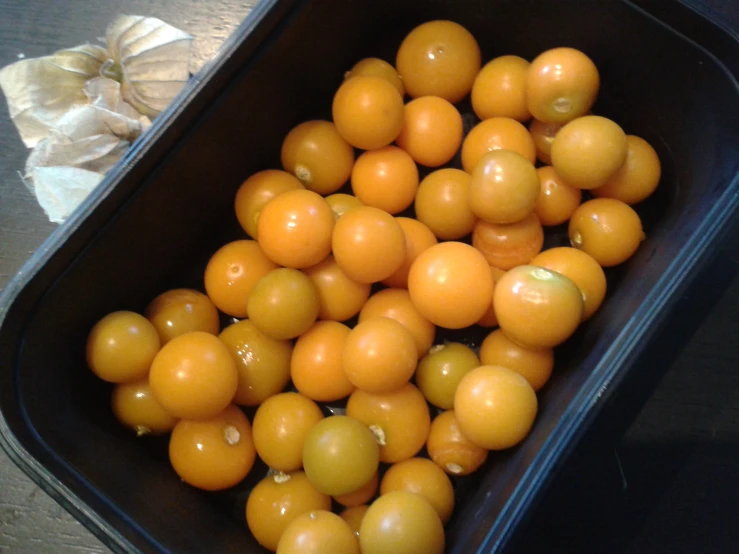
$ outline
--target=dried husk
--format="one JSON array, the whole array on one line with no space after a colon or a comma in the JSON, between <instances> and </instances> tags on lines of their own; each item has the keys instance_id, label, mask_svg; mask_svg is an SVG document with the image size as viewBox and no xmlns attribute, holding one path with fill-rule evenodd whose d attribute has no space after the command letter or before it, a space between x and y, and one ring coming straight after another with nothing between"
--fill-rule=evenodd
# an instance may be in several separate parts
<instances>
[{"instance_id":1,"label":"dried husk","mask_svg":"<svg viewBox=\"0 0 739 554\"><path fill-rule=\"evenodd\" d=\"M78 168L62 166L53 166L49 167L37 167L32 172L34 191L39 203L46 213L50 221L56 223L62 223L71 212L86 198L89 193L103 178L103 174Z\"/></svg>"},{"instance_id":2,"label":"dried husk","mask_svg":"<svg viewBox=\"0 0 739 554\"><path fill-rule=\"evenodd\" d=\"M46 136L55 123L73 107L87 103L88 99L83 90L86 81L99 75L100 69L108 57L107 51L103 47L87 44L57 52L49 56L19 61L0 70L0 86L7 99L10 116L27 147L33 147Z\"/></svg>"},{"instance_id":3,"label":"dried husk","mask_svg":"<svg viewBox=\"0 0 739 554\"><path fill-rule=\"evenodd\" d=\"M150 118L159 114L181 90L189 78L189 56L192 39L190 35L155 18L123 15L115 19L106 32L108 48L87 44L56 52L50 56L19 61L0 70L0 86L7 99L10 115L26 146L33 148L26 162L25 179L52 222L62 222L121 158L130 146L151 124Z\"/></svg>"},{"instance_id":4,"label":"dried husk","mask_svg":"<svg viewBox=\"0 0 739 554\"><path fill-rule=\"evenodd\" d=\"M139 137L150 124L149 119L142 115L121 99L120 84L108 78L94 78L83 87L90 104L74 107L57 121L46 137L37 144L27 159L25 177L51 221L61 222L126 152L132 141ZM83 172L70 172L66 169L78 169ZM70 180L77 177L81 179L77 182Z\"/></svg>"},{"instance_id":5,"label":"dried husk","mask_svg":"<svg viewBox=\"0 0 739 554\"><path fill-rule=\"evenodd\" d=\"M152 117L158 115L182 89L189 78L189 54L192 41L192 36L155 18L123 15L118 17L107 29L106 38L111 59L103 69L103 74L121 80L123 99L143 114Z\"/></svg>"}]
</instances>

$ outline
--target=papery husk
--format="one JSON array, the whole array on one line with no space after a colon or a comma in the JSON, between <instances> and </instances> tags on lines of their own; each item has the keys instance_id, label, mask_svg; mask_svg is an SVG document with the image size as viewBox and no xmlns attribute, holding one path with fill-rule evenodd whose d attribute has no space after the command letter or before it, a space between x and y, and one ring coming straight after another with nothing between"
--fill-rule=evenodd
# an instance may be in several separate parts
<instances>
[{"instance_id":1,"label":"papery husk","mask_svg":"<svg viewBox=\"0 0 739 554\"><path fill-rule=\"evenodd\" d=\"M52 222L62 222L125 154L130 146L151 124L150 118L159 114L181 90L189 79L189 56L192 36L157 19L138 16L118 16L106 31L107 48L87 44L57 52L50 56L19 61L0 70L0 85L7 98L10 115L26 146L33 149L27 160L24 178Z\"/></svg>"},{"instance_id":2,"label":"papery husk","mask_svg":"<svg viewBox=\"0 0 739 554\"><path fill-rule=\"evenodd\" d=\"M7 100L10 117L18 130L25 145L30 148L46 137L51 127L73 107L87 103L88 99L83 90L85 82L98 75L103 64L109 58L106 49L95 45L86 44L69 49L59 51L49 56L19 61L0 70L0 86Z\"/></svg>"},{"instance_id":3,"label":"papery husk","mask_svg":"<svg viewBox=\"0 0 739 554\"><path fill-rule=\"evenodd\" d=\"M103 74L121 80L123 99L141 113L150 117L158 115L182 89L189 78L189 56L192 36L155 18L122 15L118 17L107 29L106 38L112 62L107 64L102 70Z\"/></svg>"},{"instance_id":4,"label":"papery husk","mask_svg":"<svg viewBox=\"0 0 739 554\"><path fill-rule=\"evenodd\" d=\"M105 173L120 159L130 145L130 143L113 135L97 135L74 141L58 131L52 130L49 136L38 144L33 150L26 161L26 178L32 182L33 169L37 167L58 166L64 166L80 168L100 173Z\"/></svg>"},{"instance_id":5,"label":"papery husk","mask_svg":"<svg viewBox=\"0 0 739 554\"><path fill-rule=\"evenodd\" d=\"M103 174L83 169L71 167L50 166L34 168L31 175L33 181L34 191L39 203L46 213L50 221L56 223L62 223L75 208L88 196L89 192L97 186L104 176Z\"/></svg>"},{"instance_id":6,"label":"papery husk","mask_svg":"<svg viewBox=\"0 0 739 554\"><path fill-rule=\"evenodd\" d=\"M99 171L110 168L115 162L110 156L122 156L128 146L144 132L150 124L150 120L142 115L121 99L120 84L108 78L97 78L87 82L83 90L90 103L73 108L57 121L44 140L40 141L32 151L26 163L26 174L31 176L33 167L46 166L67 166Z\"/></svg>"},{"instance_id":7,"label":"papery husk","mask_svg":"<svg viewBox=\"0 0 739 554\"><path fill-rule=\"evenodd\" d=\"M37 144L31 152L26 163L25 178L52 222L62 222L102 178L125 154L131 143L147 129L152 122L121 99L120 83L106 78L96 78L87 82L83 90L89 104L74 107L57 121L46 137ZM70 180L78 177L81 181L75 182ZM66 171L75 169L83 172Z\"/></svg>"},{"instance_id":8,"label":"papery husk","mask_svg":"<svg viewBox=\"0 0 739 554\"><path fill-rule=\"evenodd\" d=\"M123 100L121 83L109 78L99 77L90 80L85 83L84 92L88 99L91 105L106 109L120 114L130 119L140 122L144 130L151 125L151 120L146 116L140 113L131 105Z\"/></svg>"}]
</instances>

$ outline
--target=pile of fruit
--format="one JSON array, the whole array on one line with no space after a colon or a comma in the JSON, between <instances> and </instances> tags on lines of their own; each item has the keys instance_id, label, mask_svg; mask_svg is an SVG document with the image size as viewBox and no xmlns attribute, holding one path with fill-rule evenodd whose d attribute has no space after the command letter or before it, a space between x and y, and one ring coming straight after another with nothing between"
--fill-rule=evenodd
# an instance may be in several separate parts
<instances>
[{"instance_id":1,"label":"pile of fruit","mask_svg":"<svg viewBox=\"0 0 739 554\"><path fill-rule=\"evenodd\" d=\"M597 311L606 294L605 267L621 264L634 254L644 237L640 219L632 207L656 190L661 166L654 149L640 137L629 136L612 120L590 113L601 85L597 68L582 51L555 47L530 62L508 54L482 65L477 41L464 27L450 21L432 21L415 28L400 45L395 66L375 58L361 60L350 70L333 98L333 121L307 121L290 130L281 146L282 169L267 169L248 177L235 194L235 214L248 237L225 245L213 254L205 272L203 292L175 289L156 297L141 315L125 311L110 314L94 325L87 344L88 365L98 377L115 384L111 405L118 420L141 434L170 434L169 453L174 472L189 485L212 492L235 486L249 474L258 455L271 470L250 493L245 509L247 525L260 545L281 553L433 553L444 551L444 526L452 515L455 499L453 481L477 471L491 452L513 447L525 438L537 417L537 393L553 373L554 349ZM480 345L436 341L438 328L465 329L474 326L492 330ZM543 250L545 227L566 226L572 246ZM457 105L468 98L477 120L468 133ZM241 407L257 409L251 423ZM221 330L221 312L233 319Z\"/></svg>"}]
</instances>

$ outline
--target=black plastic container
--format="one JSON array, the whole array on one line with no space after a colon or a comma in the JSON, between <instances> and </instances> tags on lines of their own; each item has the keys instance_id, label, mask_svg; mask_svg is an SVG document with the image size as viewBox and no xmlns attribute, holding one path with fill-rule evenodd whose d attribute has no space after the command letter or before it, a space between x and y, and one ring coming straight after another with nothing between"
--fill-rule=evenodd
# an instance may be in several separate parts
<instances>
[{"instance_id":1,"label":"black plastic container","mask_svg":"<svg viewBox=\"0 0 739 554\"><path fill-rule=\"evenodd\" d=\"M680 337L700 322L692 318L677 318L687 292L698 290L705 305L721 291L696 289L739 214L739 45L736 38L679 2L485 0L458 2L450 0L296 1L263 1L181 96L66 224L53 234L3 292L0 310L0 442L19 466L115 551L262 552L245 527L242 510L251 479L234 492L207 494L183 485L167 464L166 441L137 440L115 423L108 406L110 387L96 380L85 366L83 353L86 334L97 319L116 309L142 310L153 296L173 286L202 286L202 270L210 254L226 241L243 236L232 213L233 194L244 178L257 170L279 166L279 144L289 128L309 118L329 118L331 98L346 69L364 55L392 59L401 39L413 26L430 19L452 19L466 26L480 42L485 60L508 52L530 58L549 47L567 45L587 51L602 72L602 93L595 111L614 118L631 134L642 135L655 145L663 162L663 180L657 194L640 208L649 237L632 260L609 274L609 296L602 310L558 353L556 374L540 395L540 413L532 433L519 448L493 456L480 474L458 489L458 509L447 531L449 553L500 551L509 545L525 514L601 410L634 376L657 375L668 365L655 363L671 332Z\"/></svg>"}]
</instances>

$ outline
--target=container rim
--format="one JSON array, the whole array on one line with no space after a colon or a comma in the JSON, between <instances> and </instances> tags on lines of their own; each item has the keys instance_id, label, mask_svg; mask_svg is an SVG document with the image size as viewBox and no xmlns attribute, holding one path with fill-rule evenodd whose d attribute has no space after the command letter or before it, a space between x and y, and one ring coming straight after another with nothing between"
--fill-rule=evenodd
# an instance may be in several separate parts
<instances>
[{"instance_id":1,"label":"container rim","mask_svg":"<svg viewBox=\"0 0 739 554\"><path fill-rule=\"evenodd\" d=\"M610 393L618 364L638 351L638 344L650 330L650 326L664 311L673 293L687 282L697 266L708 257L711 239L731 221L732 215L739 213L739 172L729 182L726 189L686 243L683 253L674 260L649 293L630 321L618 334L572 401L581 406L575 411L567 411L562 419L555 425L481 543L480 550L495 551L509 540L513 531L534 499L534 487L547 481L557 463L566 453L568 445L583 432L583 424L594 416ZM0 331L11 306L30 281L99 206L160 138L167 135L175 121L180 117L195 96L203 90L242 43L249 39L260 23L280 5L295 4L300 0L259 0L243 21L223 43L215 55L190 79L185 87L120 161L63 224L53 231L0 292ZM141 550L95 511L66 485L44 468L18 441L9 426L0 406L0 445L14 463L50 496L112 550L118 552L136 552ZM722 31L735 42L739 43L739 34L707 7L695 5L688 0L676 1ZM671 28L673 32L702 50L720 66L738 89L737 78L711 52L680 32ZM632 0L620 0L661 25L669 26ZM190 116L194 121L207 107Z\"/></svg>"}]
</instances>

